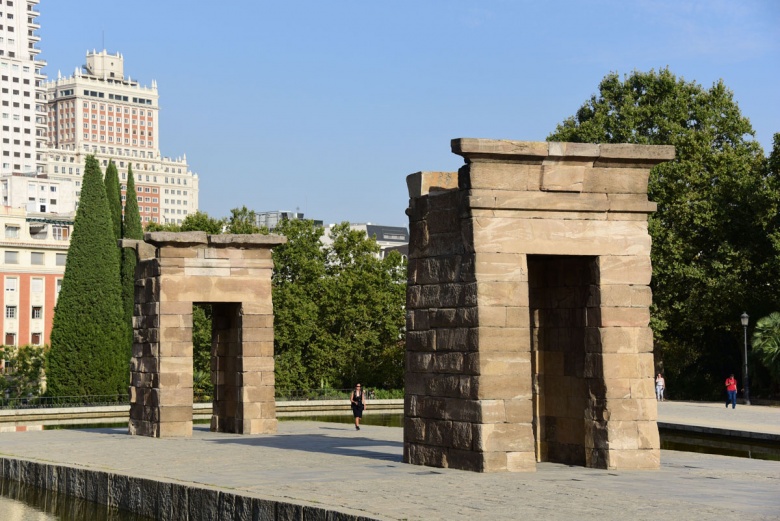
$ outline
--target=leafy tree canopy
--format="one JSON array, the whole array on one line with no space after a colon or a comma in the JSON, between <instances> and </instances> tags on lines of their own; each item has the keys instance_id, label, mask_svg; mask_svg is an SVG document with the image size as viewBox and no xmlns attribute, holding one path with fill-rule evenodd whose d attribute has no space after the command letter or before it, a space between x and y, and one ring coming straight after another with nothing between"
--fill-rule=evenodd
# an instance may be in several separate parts
<instances>
[{"instance_id":1,"label":"leafy tree canopy","mask_svg":"<svg viewBox=\"0 0 780 521\"><path fill-rule=\"evenodd\" d=\"M772 229L777 210L777 191L765 174L765 159L749 121L742 115L731 91L720 81L708 89L673 75L667 68L656 72L634 72L622 79L616 74L608 74L599 85L599 92L586 101L576 114L560 124L547 140L600 143L629 143L676 146L676 160L656 166L651 172L648 191L650 199L658 203L658 211L650 217L649 227L653 242L653 326L658 354L665 371L670 391L677 395L701 398L720 391L712 383L739 366L739 314L745 309L759 315L777 304L778 242L772 243Z\"/></svg>"}]
</instances>

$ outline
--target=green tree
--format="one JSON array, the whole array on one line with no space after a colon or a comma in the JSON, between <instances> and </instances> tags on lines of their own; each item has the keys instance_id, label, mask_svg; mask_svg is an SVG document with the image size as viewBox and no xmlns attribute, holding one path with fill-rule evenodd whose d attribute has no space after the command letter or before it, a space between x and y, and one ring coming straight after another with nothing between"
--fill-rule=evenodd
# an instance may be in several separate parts
<instances>
[{"instance_id":1,"label":"green tree","mask_svg":"<svg viewBox=\"0 0 780 521\"><path fill-rule=\"evenodd\" d=\"M80 203L76 214L62 286L54 316L50 348L47 359L47 377L48 393L57 396L111 395L128 392L129 368L125 359L127 327L124 319L119 274L119 251L116 245L108 201L97 159L90 154L86 159Z\"/></svg>"},{"instance_id":2,"label":"green tree","mask_svg":"<svg viewBox=\"0 0 780 521\"><path fill-rule=\"evenodd\" d=\"M211 217L205 212L197 211L196 213L187 215L180 227L180 231L184 232L191 231L203 231L209 234L221 234L226 224L225 219L218 219Z\"/></svg>"},{"instance_id":3,"label":"green tree","mask_svg":"<svg viewBox=\"0 0 780 521\"><path fill-rule=\"evenodd\" d=\"M629 143L676 146L676 160L652 168L648 190L650 199L658 203L658 211L650 217L649 228L653 241L653 319L657 356L662 362L669 386L679 398L715 396L719 389L711 384L739 366L739 316L743 308L755 313L776 305L778 298L774 285L778 275L777 248L767 231L776 213L777 194L763 173L764 156L748 120L741 114L730 90L720 81L708 89L675 77L667 68L657 72L634 72L621 80L617 74L609 74L600 82L598 95L593 95L574 115L560 124L547 140L600 143Z\"/></svg>"},{"instance_id":4,"label":"green tree","mask_svg":"<svg viewBox=\"0 0 780 521\"><path fill-rule=\"evenodd\" d=\"M6 372L0 372L0 398L5 397L16 399L39 396L41 392L41 384L45 359L43 347L28 344L18 347L4 345L0 347L0 353L6 364Z\"/></svg>"},{"instance_id":5,"label":"green tree","mask_svg":"<svg viewBox=\"0 0 780 521\"><path fill-rule=\"evenodd\" d=\"M774 312L769 315L758 320L752 336L752 346L755 353L770 373L776 383L780 383L780 312Z\"/></svg>"},{"instance_id":6,"label":"green tree","mask_svg":"<svg viewBox=\"0 0 780 521\"><path fill-rule=\"evenodd\" d=\"M249 210L245 205L240 208L235 208L231 210L231 215L228 219L226 232L233 234L247 234L268 233L267 229L264 229L256 225L256 214L253 210Z\"/></svg>"},{"instance_id":7,"label":"green tree","mask_svg":"<svg viewBox=\"0 0 780 521\"><path fill-rule=\"evenodd\" d=\"M122 213L121 192L117 168L113 161L109 161L104 180L105 188L108 200L113 225L114 235L117 241L123 237L122 228Z\"/></svg>"},{"instance_id":8,"label":"green tree","mask_svg":"<svg viewBox=\"0 0 780 521\"><path fill-rule=\"evenodd\" d=\"M124 320L129 330L126 355L128 362L132 354L133 336L132 320L134 313L135 271L137 261L136 251L124 248L121 252L121 272L122 296ZM137 199L134 177L132 167L128 165L126 196L123 221L123 237L127 239L143 240L143 232Z\"/></svg>"},{"instance_id":9,"label":"green tree","mask_svg":"<svg viewBox=\"0 0 780 521\"><path fill-rule=\"evenodd\" d=\"M285 235L289 242L274 249L273 293L275 320L275 351L277 384L278 388L349 387L358 379L371 386L395 386L401 384L403 371L401 333L404 323L405 275L403 260L395 252L381 261L378 256L379 249L374 238L367 238L364 232L351 230L347 222L336 226L331 231L332 244L324 248L321 242L322 228L311 221L292 220L281 222L275 232Z\"/></svg>"},{"instance_id":10,"label":"green tree","mask_svg":"<svg viewBox=\"0 0 780 521\"><path fill-rule=\"evenodd\" d=\"M274 312L276 386L280 388L305 388L320 387L320 382L312 373L319 370L311 365L321 350L317 341L320 335L318 320L321 285L325 272L325 254L321 247L322 227L309 220L285 220L280 222L275 232L287 237L288 242L273 248L274 269L272 279Z\"/></svg>"}]
</instances>

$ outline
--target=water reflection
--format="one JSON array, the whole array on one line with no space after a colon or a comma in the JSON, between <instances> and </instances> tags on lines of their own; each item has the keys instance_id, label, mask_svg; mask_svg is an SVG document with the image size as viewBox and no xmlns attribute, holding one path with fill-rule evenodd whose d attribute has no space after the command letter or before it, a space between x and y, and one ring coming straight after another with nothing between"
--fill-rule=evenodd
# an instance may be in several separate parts
<instances>
[{"instance_id":1,"label":"water reflection","mask_svg":"<svg viewBox=\"0 0 780 521\"><path fill-rule=\"evenodd\" d=\"M72 497L52 491L43 490L13 481L0 479L0 516L3 521L47 521L51 520L70 521L154 521L149 518L95 503Z\"/></svg>"}]
</instances>

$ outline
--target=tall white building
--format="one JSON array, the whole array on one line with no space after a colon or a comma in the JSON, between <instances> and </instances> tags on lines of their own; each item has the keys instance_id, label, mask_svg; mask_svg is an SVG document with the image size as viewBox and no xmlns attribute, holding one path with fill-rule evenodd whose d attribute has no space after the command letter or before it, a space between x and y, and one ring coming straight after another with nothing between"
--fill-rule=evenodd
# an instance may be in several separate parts
<instances>
[{"instance_id":1,"label":"tall white building","mask_svg":"<svg viewBox=\"0 0 780 521\"><path fill-rule=\"evenodd\" d=\"M51 179L69 179L76 183L76 194L79 195L80 182L86 155L95 154L104 170L112 159L118 168L124 199L127 180L128 167L132 167L142 222L179 223L189 214L198 210L198 176L189 169L185 156L173 159L161 155L159 147L159 98L156 82L144 87L124 74L124 57L120 54L109 54L104 50L88 52L85 65L68 78L59 77L45 85L48 109L48 135L47 173Z\"/></svg>"},{"instance_id":2,"label":"tall white building","mask_svg":"<svg viewBox=\"0 0 780 521\"><path fill-rule=\"evenodd\" d=\"M45 95L42 70L46 63L36 58L40 51L35 45L41 38L34 33L40 27L34 20L40 15L34 8L40 0L3 0L0 4L0 125L0 176L15 173L27 174L45 171L46 128L45 123Z\"/></svg>"}]
</instances>

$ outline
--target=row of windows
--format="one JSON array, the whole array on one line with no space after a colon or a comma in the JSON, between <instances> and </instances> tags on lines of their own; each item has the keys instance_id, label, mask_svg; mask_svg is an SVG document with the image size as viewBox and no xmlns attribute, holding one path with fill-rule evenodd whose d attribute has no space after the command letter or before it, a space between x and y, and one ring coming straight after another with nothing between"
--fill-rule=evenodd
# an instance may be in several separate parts
<instances>
[{"instance_id":1,"label":"row of windows","mask_svg":"<svg viewBox=\"0 0 780 521\"><path fill-rule=\"evenodd\" d=\"M36 294L43 293L44 289L44 278L30 278L30 289L31 293ZM15 277L5 277L4 288L7 293L13 293L18 291L19 278ZM58 278L56 281L56 295L59 295L62 284L62 278Z\"/></svg>"},{"instance_id":2,"label":"row of windows","mask_svg":"<svg viewBox=\"0 0 780 521\"><path fill-rule=\"evenodd\" d=\"M13 305L5 305L5 318L9 319L13 319L17 318L17 306ZM43 319L43 310L42 306L31 306L31 319Z\"/></svg>"},{"instance_id":3,"label":"row of windows","mask_svg":"<svg viewBox=\"0 0 780 521\"><path fill-rule=\"evenodd\" d=\"M20 264L20 251L6 250L4 253L4 263L11 265ZM30 252L30 265L45 265L45 260L46 256L45 252ZM55 266L66 266L67 255L66 253L55 253ZM9 291L8 286L6 286L6 291ZM6 281L16 279L8 279L7 277Z\"/></svg>"},{"instance_id":4,"label":"row of windows","mask_svg":"<svg viewBox=\"0 0 780 521\"><path fill-rule=\"evenodd\" d=\"M16 333L12 332L5 332L5 345L16 346L17 344L17 337ZM35 345L42 345L42 341L43 335L39 332L35 332L30 334L30 344Z\"/></svg>"},{"instance_id":5,"label":"row of windows","mask_svg":"<svg viewBox=\"0 0 780 521\"><path fill-rule=\"evenodd\" d=\"M99 104L99 110L103 111L108 110L108 112L113 112L115 108L117 113L122 113L123 107L115 107L112 105ZM143 116L145 112L148 117L152 117L152 111L150 110L137 109L133 108L131 114L139 114ZM98 104L95 103L83 102L83 108L86 109L98 110ZM109 93L109 99L114 99L120 101L128 101L127 96L113 95ZM96 93L100 95L98 97L94 91L86 91L85 89L84 94L90 96L103 98L103 93ZM129 114L131 109L124 107L124 114ZM144 104L151 105L151 100L144 100ZM139 99L141 98L133 98L134 102Z\"/></svg>"}]
</instances>

